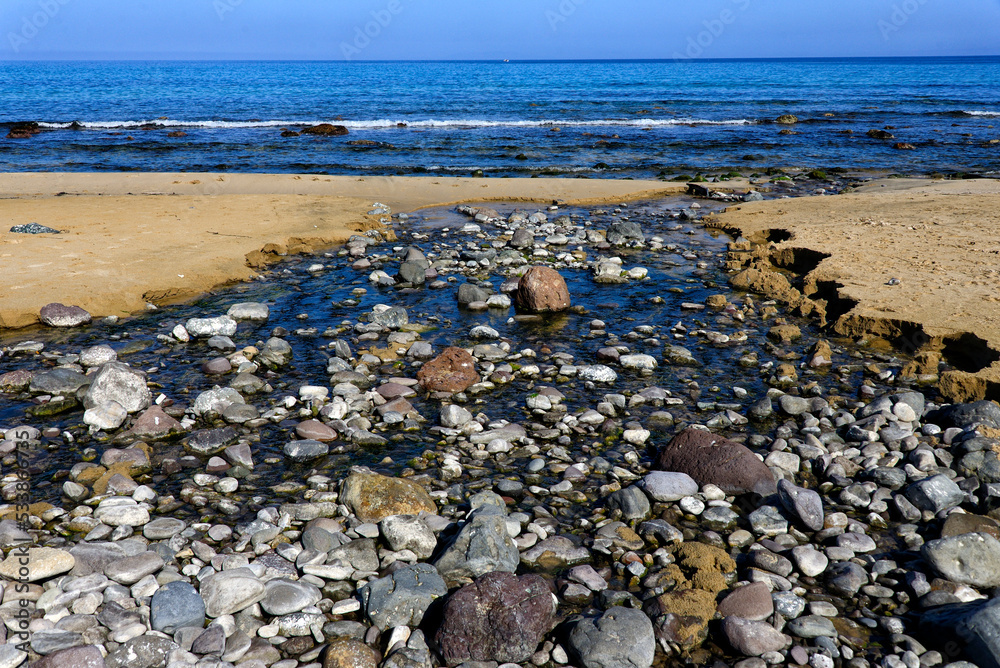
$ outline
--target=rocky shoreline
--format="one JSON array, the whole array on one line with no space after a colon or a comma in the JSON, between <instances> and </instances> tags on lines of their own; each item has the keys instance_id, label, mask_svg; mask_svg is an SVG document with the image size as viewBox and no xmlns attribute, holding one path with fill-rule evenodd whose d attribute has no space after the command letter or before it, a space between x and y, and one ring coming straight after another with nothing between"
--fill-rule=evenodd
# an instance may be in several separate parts
<instances>
[{"instance_id":1,"label":"rocky shoreline","mask_svg":"<svg viewBox=\"0 0 1000 668\"><path fill-rule=\"evenodd\" d=\"M770 303L721 287L727 254L740 246L698 237L699 206L683 204L594 210L458 208L467 219L432 232L405 216L394 217L399 242L388 247L374 231L328 254L280 264L257 285L141 323L97 321L73 308L48 308L42 317L53 327L83 326L3 348L0 387L5 394L0 544L3 548L0 667L306 666L346 668L518 665L641 668L655 665L865 667L998 665L994 590L1000 583L1000 407L990 402L944 406L931 386L901 372L911 360L844 340L825 340L817 328ZM297 327L274 326L276 304L241 297L277 294L270 280L301 296ZM325 332L315 325L321 311L333 313Z\"/></svg>"}]
</instances>

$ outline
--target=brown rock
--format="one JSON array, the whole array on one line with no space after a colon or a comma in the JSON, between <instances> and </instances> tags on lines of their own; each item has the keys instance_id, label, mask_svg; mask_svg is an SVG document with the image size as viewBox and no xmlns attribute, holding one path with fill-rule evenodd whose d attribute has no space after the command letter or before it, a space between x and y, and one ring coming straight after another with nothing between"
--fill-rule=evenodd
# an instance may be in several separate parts
<instances>
[{"instance_id":1,"label":"brown rock","mask_svg":"<svg viewBox=\"0 0 1000 668\"><path fill-rule=\"evenodd\" d=\"M349 134L347 127L325 123L303 129L302 134L321 136L341 136Z\"/></svg>"},{"instance_id":2,"label":"brown rock","mask_svg":"<svg viewBox=\"0 0 1000 668\"><path fill-rule=\"evenodd\" d=\"M551 592L545 580L537 575L532 574L519 577L507 572L494 572L485 575L451 595L444 608L442 624L434 639L448 667L471 661L490 661L520 663L529 660L552 625L555 607Z\"/></svg>"},{"instance_id":3,"label":"brown rock","mask_svg":"<svg viewBox=\"0 0 1000 668\"><path fill-rule=\"evenodd\" d=\"M323 662L323 668L378 668L379 658L375 651L360 641L343 639L332 642L326 649Z\"/></svg>"},{"instance_id":4,"label":"brown rock","mask_svg":"<svg viewBox=\"0 0 1000 668\"><path fill-rule=\"evenodd\" d=\"M303 439L309 439L321 442L331 442L336 440L338 435L336 431L327 425L317 420L314 419L300 422L296 427L296 434Z\"/></svg>"},{"instance_id":5,"label":"brown rock","mask_svg":"<svg viewBox=\"0 0 1000 668\"><path fill-rule=\"evenodd\" d=\"M202 363L201 367L201 371L207 375L221 375L229 373L233 368L231 362L225 357L219 357Z\"/></svg>"},{"instance_id":6,"label":"brown rock","mask_svg":"<svg viewBox=\"0 0 1000 668\"><path fill-rule=\"evenodd\" d=\"M33 668L105 668L106 664L101 650L94 645L72 647L52 653L31 664Z\"/></svg>"},{"instance_id":7,"label":"brown rock","mask_svg":"<svg viewBox=\"0 0 1000 668\"><path fill-rule=\"evenodd\" d=\"M26 390L28 387L34 374L32 371L22 369L5 373L0 376L0 391L7 392L16 392Z\"/></svg>"},{"instance_id":8,"label":"brown rock","mask_svg":"<svg viewBox=\"0 0 1000 668\"><path fill-rule=\"evenodd\" d=\"M301 133L296 131L288 130L286 129L281 132L281 137L297 137L301 135Z\"/></svg>"},{"instance_id":9,"label":"brown rock","mask_svg":"<svg viewBox=\"0 0 1000 668\"><path fill-rule=\"evenodd\" d=\"M769 588L764 582L756 582L733 590L722 600L718 607L719 613L725 617L732 616L750 620L763 621L774 613L774 607Z\"/></svg>"},{"instance_id":10,"label":"brown rock","mask_svg":"<svg viewBox=\"0 0 1000 668\"><path fill-rule=\"evenodd\" d=\"M454 347L448 347L439 356L422 366L417 374L417 378L423 388L432 391L449 392L453 393L463 391L480 380L479 375L475 368L475 359L463 349Z\"/></svg>"},{"instance_id":11,"label":"brown rock","mask_svg":"<svg viewBox=\"0 0 1000 668\"><path fill-rule=\"evenodd\" d=\"M794 325L779 325L771 328L768 332L768 338L778 342L786 344L801 338L801 331L799 327Z\"/></svg>"},{"instance_id":12,"label":"brown rock","mask_svg":"<svg viewBox=\"0 0 1000 668\"><path fill-rule=\"evenodd\" d=\"M949 515L942 528L941 533L942 538L972 533L986 533L1000 540L1000 523L989 517L960 513L954 513Z\"/></svg>"},{"instance_id":13,"label":"brown rock","mask_svg":"<svg viewBox=\"0 0 1000 668\"><path fill-rule=\"evenodd\" d=\"M6 137L8 139L28 139L32 138L34 133L28 130L20 129L14 128L16 129L11 129Z\"/></svg>"},{"instance_id":14,"label":"brown rock","mask_svg":"<svg viewBox=\"0 0 1000 668\"><path fill-rule=\"evenodd\" d=\"M177 138L186 137L188 133L181 131L172 131L174 132L169 132L167 136L171 138Z\"/></svg>"},{"instance_id":15,"label":"brown rock","mask_svg":"<svg viewBox=\"0 0 1000 668\"><path fill-rule=\"evenodd\" d=\"M894 149L899 150L915 150L916 148L912 143L904 142L899 142L894 145Z\"/></svg>"},{"instance_id":16,"label":"brown rock","mask_svg":"<svg viewBox=\"0 0 1000 668\"><path fill-rule=\"evenodd\" d=\"M751 267L733 276L730 283L737 289L758 293L789 304L794 308L802 302L802 294L792 286L785 276L775 271Z\"/></svg>"},{"instance_id":17,"label":"brown rock","mask_svg":"<svg viewBox=\"0 0 1000 668\"><path fill-rule=\"evenodd\" d=\"M386 517L394 515L417 515L421 512L437 514L437 507L426 491L418 484L404 479L392 478L367 471L355 471L342 482L340 501L352 509L360 520L367 522L379 522Z\"/></svg>"},{"instance_id":18,"label":"brown rock","mask_svg":"<svg viewBox=\"0 0 1000 668\"><path fill-rule=\"evenodd\" d=\"M728 494L756 493L764 496L776 493L776 484L770 469L751 451L742 445L703 430L689 428L678 434L661 450L656 459L656 469L686 473L701 485L716 484Z\"/></svg>"},{"instance_id":19,"label":"brown rock","mask_svg":"<svg viewBox=\"0 0 1000 668\"><path fill-rule=\"evenodd\" d=\"M514 300L518 309L534 312L557 312L567 310L571 305L571 299L565 280L557 271L547 267L532 267L521 278L514 296Z\"/></svg>"},{"instance_id":20,"label":"brown rock","mask_svg":"<svg viewBox=\"0 0 1000 668\"><path fill-rule=\"evenodd\" d=\"M141 414L135 421L132 427L117 439L126 442L138 439L149 441L162 439L183 432L183 428L179 422L165 413L159 405L153 405Z\"/></svg>"}]
</instances>

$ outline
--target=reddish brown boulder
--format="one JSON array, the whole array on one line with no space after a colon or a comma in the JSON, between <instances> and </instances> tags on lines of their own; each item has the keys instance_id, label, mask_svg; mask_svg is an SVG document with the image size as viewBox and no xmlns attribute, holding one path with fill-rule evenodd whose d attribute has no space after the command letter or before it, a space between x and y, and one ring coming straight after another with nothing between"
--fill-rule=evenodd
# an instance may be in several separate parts
<instances>
[{"instance_id":1,"label":"reddish brown boulder","mask_svg":"<svg viewBox=\"0 0 1000 668\"><path fill-rule=\"evenodd\" d=\"M776 493L776 484L770 469L750 450L742 445L700 429L689 428L676 435L659 453L656 460L656 469L686 473L701 485L715 484L728 494L756 493L764 496Z\"/></svg>"},{"instance_id":2,"label":"reddish brown boulder","mask_svg":"<svg viewBox=\"0 0 1000 668\"><path fill-rule=\"evenodd\" d=\"M182 131L171 131L173 132L169 132L167 136L171 138L179 138L188 136L186 132Z\"/></svg>"},{"instance_id":3,"label":"reddish brown boulder","mask_svg":"<svg viewBox=\"0 0 1000 668\"><path fill-rule=\"evenodd\" d=\"M417 374L417 378L422 387L430 391L435 391L455 393L463 391L481 380L475 368L475 359L463 349L455 347L448 347L437 357L423 365Z\"/></svg>"},{"instance_id":4,"label":"reddish brown boulder","mask_svg":"<svg viewBox=\"0 0 1000 668\"><path fill-rule=\"evenodd\" d=\"M115 441L124 442L130 442L134 440L154 441L166 438L184 431L180 422L166 414L160 406L155 404L138 416L130 429L118 437Z\"/></svg>"},{"instance_id":5,"label":"reddish brown boulder","mask_svg":"<svg viewBox=\"0 0 1000 668\"><path fill-rule=\"evenodd\" d=\"M563 311L569 308L571 304L570 295L565 280L557 271L547 267L532 267L521 278L514 296L517 308L524 310L538 313L543 312L556 312Z\"/></svg>"},{"instance_id":6,"label":"reddish brown boulder","mask_svg":"<svg viewBox=\"0 0 1000 668\"><path fill-rule=\"evenodd\" d=\"M327 123L317 125L305 129L301 132L304 134L320 136L342 136L348 134L348 130L346 127L339 125L335 125Z\"/></svg>"},{"instance_id":7,"label":"reddish brown boulder","mask_svg":"<svg viewBox=\"0 0 1000 668\"><path fill-rule=\"evenodd\" d=\"M551 592L545 580L537 575L532 574L519 577L507 572L493 572L485 575L451 595L444 608L442 624L434 639L446 664L452 666L471 661L494 661L502 663L522 663L530 659L552 624L555 607Z\"/></svg>"}]
</instances>

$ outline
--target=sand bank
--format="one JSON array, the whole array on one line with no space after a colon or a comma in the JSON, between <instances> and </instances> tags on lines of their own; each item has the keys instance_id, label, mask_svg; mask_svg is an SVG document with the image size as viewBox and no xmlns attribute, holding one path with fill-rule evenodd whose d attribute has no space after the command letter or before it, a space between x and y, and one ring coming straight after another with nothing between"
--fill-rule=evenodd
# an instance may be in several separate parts
<instances>
[{"instance_id":1,"label":"sand bank","mask_svg":"<svg viewBox=\"0 0 1000 668\"><path fill-rule=\"evenodd\" d=\"M909 179L880 181L843 195L780 200L732 206L712 223L759 244L751 254L741 254L743 266L788 269L792 286L799 291L803 310L828 318L836 332L848 336L877 335L918 356L920 363L910 370L922 374L933 374L938 352L957 370L941 375L941 391L954 401L1000 397L1000 181L934 181ZM784 292L784 284L751 274L740 277L774 293Z\"/></svg>"},{"instance_id":2,"label":"sand bank","mask_svg":"<svg viewBox=\"0 0 1000 668\"><path fill-rule=\"evenodd\" d=\"M366 215L374 201L386 203L396 212L461 202L513 201L594 205L683 193L684 184L643 181L556 179L467 179L463 178L197 174L9 173L0 175L0 329L34 325L41 306L54 302L81 306L96 316L126 315L144 310L147 303L162 304L184 300L226 283L251 278L259 267L283 254L315 250L343 242L354 233L380 226L377 216ZM11 226L33 222L63 231L61 235L29 235L8 233Z\"/></svg>"}]
</instances>

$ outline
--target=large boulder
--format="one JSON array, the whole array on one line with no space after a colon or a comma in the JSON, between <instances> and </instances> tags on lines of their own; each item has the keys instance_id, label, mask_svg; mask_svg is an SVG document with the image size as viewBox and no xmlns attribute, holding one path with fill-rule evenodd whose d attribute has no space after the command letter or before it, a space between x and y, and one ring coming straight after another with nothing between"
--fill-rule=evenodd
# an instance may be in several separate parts
<instances>
[{"instance_id":1,"label":"large boulder","mask_svg":"<svg viewBox=\"0 0 1000 668\"><path fill-rule=\"evenodd\" d=\"M435 391L455 393L464 391L481 379L476 369L475 360L466 350L456 347L448 347L440 355L423 365L418 372L417 378L422 387L430 391Z\"/></svg>"},{"instance_id":2,"label":"large boulder","mask_svg":"<svg viewBox=\"0 0 1000 668\"><path fill-rule=\"evenodd\" d=\"M570 294L564 278L554 269L536 266L528 270L521 278L514 296L514 300L518 309L535 313L564 311L571 306Z\"/></svg>"},{"instance_id":3,"label":"large boulder","mask_svg":"<svg viewBox=\"0 0 1000 668\"><path fill-rule=\"evenodd\" d=\"M941 648L949 660L955 660L962 655L983 668L1000 668L1000 599L995 598L991 600L938 606L922 613L919 620L921 637L926 639L931 646Z\"/></svg>"},{"instance_id":4,"label":"large boulder","mask_svg":"<svg viewBox=\"0 0 1000 668\"><path fill-rule=\"evenodd\" d=\"M452 666L471 661L494 661L502 663L521 663L529 660L552 624L556 605L545 579L533 574L518 577L507 572L494 572L485 575L451 595L445 605L442 624L435 637L439 652L448 666Z\"/></svg>"},{"instance_id":5,"label":"large boulder","mask_svg":"<svg viewBox=\"0 0 1000 668\"><path fill-rule=\"evenodd\" d=\"M921 549L921 554L937 573L951 581L976 587L987 588L1000 587L1000 541L986 533L969 533L926 542Z\"/></svg>"},{"instance_id":6,"label":"large boulder","mask_svg":"<svg viewBox=\"0 0 1000 668\"><path fill-rule=\"evenodd\" d=\"M141 372L133 369L126 364L119 362L111 362L102 366L94 376L83 402L86 409L94 408L115 401L129 413L136 413L149 407L152 403L151 393L146 383L146 376Z\"/></svg>"},{"instance_id":7,"label":"large boulder","mask_svg":"<svg viewBox=\"0 0 1000 668\"><path fill-rule=\"evenodd\" d=\"M714 484L729 494L755 493L764 496L776 493L776 485L772 471L751 451L742 445L700 429L689 428L676 435L657 455L655 469L686 473L701 485Z\"/></svg>"}]
</instances>

